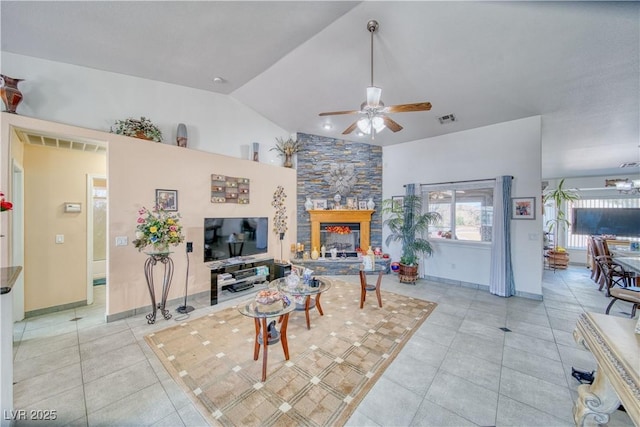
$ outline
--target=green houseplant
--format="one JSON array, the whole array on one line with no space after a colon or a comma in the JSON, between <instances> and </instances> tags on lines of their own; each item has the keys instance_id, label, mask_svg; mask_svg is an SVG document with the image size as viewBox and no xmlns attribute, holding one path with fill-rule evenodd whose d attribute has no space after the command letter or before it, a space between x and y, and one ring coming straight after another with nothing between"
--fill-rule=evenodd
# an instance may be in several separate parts
<instances>
[{"instance_id":1,"label":"green houseplant","mask_svg":"<svg viewBox=\"0 0 640 427\"><path fill-rule=\"evenodd\" d=\"M441 220L440 214L436 212L422 212L422 197L414 195L404 196L401 207L392 199L383 200L382 211L386 217L382 225L387 227L390 233L385 240L387 247L392 242L400 242L402 246L402 251L399 274L400 282L407 283L415 283L417 278L418 256L423 255L430 256L433 252L433 248L430 242L422 236L428 231L429 226Z\"/></svg>"},{"instance_id":2,"label":"green houseplant","mask_svg":"<svg viewBox=\"0 0 640 427\"><path fill-rule=\"evenodd\" d=\"M555 189L549 189L543 193L543 207L552 201L555 208L555 217L546 221L547 230L549 234L555 234L553 252L548 254L550 266L557 267L566 268L569 260L569 256L565 249L558 246L558 233L568 228L571 224L567 217L565 210L566 202L578 200L579 196L575 189L565 189L564 186L565 179L561 179L558 185Z\"/></svg>"},{"instance_id":3,"label":"green houseplant","mask_svg":"<svg viewBox=\"0 0 640 427\"><path fill-rule=\"evenodd\" d=\"M141 117L140 119L129 118L125 120L117 120L111 130L112 133L114 133L142 139L152 140L158 142L162 142L162 134L158 127L145 117Z\"/></svg>"}]
</instances>

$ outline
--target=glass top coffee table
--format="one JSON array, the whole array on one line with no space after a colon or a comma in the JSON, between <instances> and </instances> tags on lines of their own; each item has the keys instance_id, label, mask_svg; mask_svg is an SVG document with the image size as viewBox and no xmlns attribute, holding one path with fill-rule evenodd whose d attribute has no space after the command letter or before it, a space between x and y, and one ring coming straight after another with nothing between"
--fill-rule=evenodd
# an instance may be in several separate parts
<instances>
[{"instance_id":1,"label":"glass top coffee table","mask_svg":"<svg viewBox=\"0 0 640 427\"><path fill-rule=\"evenodd\" d=\"M296 287L290 287L287 283L285 278L280 278L273 281L268 285L271 287L275 287L282 292L288 293L293 296L295 301L296 297L303 300L304 302L295 304L295 311L305 311L307 329L310 329L310 319L309 312L314 306L322 317L323 313L320 301L321 294L331 288L331 284L328 280L320 278L314 280L317 280L317 286L308 285L303 283L302 279Z\"/></svg>"}]
</instances>

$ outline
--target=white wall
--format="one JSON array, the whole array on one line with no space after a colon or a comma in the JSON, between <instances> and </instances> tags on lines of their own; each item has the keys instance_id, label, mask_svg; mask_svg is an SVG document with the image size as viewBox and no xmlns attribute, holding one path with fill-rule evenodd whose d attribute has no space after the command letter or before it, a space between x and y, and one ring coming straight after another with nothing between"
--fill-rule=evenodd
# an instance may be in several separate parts
<instances>
[{"instance_id":1,"label":"white wall","mask_svg":"<svg viewBox=\"0 0 640 427\"><path fill-rule=\"evenodd\" d=\"M2 51L2 73L17 78L25 79L18 85L24 97L16 112L21 115L108 132L116 120L143 116L151 119L163 131L164 143L175 145L177 124L184 123L188 126L188 148L216 153L238 158L248 158L250 143L260 142L260 162L279 165L283 162L270 148L275 145L275 138L291 135L290 131L284 130L229 96L201 90L109 72L9 53Z\"/></svg>"},{"instance_id":2,"label":"white wall","mask_svg":"<svg viewBox=\"0 0 640 427\"><path fill-rule=\"evenodd\" d=\"M403 185L409 183L431 183L494 178L503 175L514 175L512 197L536 197L536 220L512 220L512 254L516 292L525 295L542 295L542 222L540 201L541 195L541 118L537 116L528 118L383 148L383 198L404 194ZM453 281L466 282L489 286L490 251L476 243L468 244L456 241L436 243L434 256L424 262L425 274ZM400 255L400 246L384 248L397 261ZM383 229L383 241L387 230Z\"/></svg>"}]
</instances>

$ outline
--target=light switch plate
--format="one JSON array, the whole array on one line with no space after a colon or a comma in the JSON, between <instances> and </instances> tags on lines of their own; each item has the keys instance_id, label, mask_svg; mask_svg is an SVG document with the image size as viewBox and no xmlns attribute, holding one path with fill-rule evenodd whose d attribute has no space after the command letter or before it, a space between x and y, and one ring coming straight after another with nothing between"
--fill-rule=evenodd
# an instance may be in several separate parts
<instances>
[{"instance_id":1,"label":"light switch plate","mask_svg":"<svg viewBox=\"0 0 640 427\"><path fill-rule=\"evenodd\" d=\"M64 235L59 234L55 236L55 243L58 244L63 244L64 242Z\"/></svg>"},{"instance_id":2,"label":"light switch plate","mask_svg":"<svg viewBox=\"0 0 640 427\"><path fill-rule=\"evenodd\" d=\"M125 236L118 236L115 238L115 242L116 246L126 246L128 243L128 238Z\"/></svg>"}]
</instances>

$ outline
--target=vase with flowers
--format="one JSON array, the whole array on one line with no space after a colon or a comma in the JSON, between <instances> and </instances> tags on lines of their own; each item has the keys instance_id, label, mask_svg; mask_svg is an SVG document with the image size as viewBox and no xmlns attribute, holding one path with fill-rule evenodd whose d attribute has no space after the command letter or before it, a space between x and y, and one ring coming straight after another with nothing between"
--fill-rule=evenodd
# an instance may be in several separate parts
<instances>
[{"instance_id":1,"label":"vase with flowers","mask_svg":"<svg viewBox=\"0 0 640 427\"><path fill-rule=\"evenodd\" d=\"M133 242L134 246L140 251L150 246L153 252L169 252L169 246L175 246L184 241L184 236L182 232L182 227L179 213L173 212L168 212L156 205L152 211L144 207L138 211L138 215L136 230L136 238Z\"/></svg>"},{"instance_id":2,"label":"vase with flowers","mask_svg":"<svg viewBox=\"0 0 640 427\"><path fill-rule=\"evenodd\" d=\"M303 142L289 138L285 140L284 138L276 138L276 146L271 148L270 151L277 151L281 157L285 158L283 166L289 168L293 167L292 159L293 155L303 150L304 146Z\"/></svg>"},{"instance_id":3,"label":"vase with flowers","mask_svg":"<svg viewBox=\"0 0 640 427\"><path fill-rule=\"evenodd\" d=\"M150 140L158 142L162 142L162 134L159 128L152 123L150 119L143 117L138 119L129 118L125 120L117 120L111 130L112 133L114 133L137 138Z\"/></svg>"}]
</instances>

